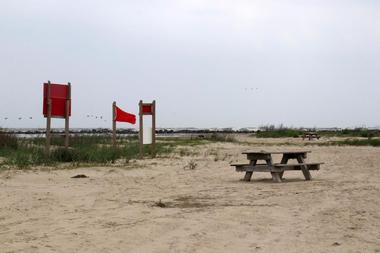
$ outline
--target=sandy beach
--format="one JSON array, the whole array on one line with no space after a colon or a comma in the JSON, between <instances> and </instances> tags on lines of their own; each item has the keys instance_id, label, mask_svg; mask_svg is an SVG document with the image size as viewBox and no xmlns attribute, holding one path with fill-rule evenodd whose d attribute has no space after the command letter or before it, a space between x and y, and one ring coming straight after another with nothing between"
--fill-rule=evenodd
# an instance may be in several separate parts
<instances>
[{"instance_id":1,"label":"sandy beach","mask_svg":"<svg viewBox=\"0 0 380 253\"><path fill-rule=\"evenodd\" d=\"M36 168L29 170L5 170L0 173L0 252L242 252L380 252L380 149L371 147L310 146L306 149L312 151L307 160L311 162L325 162L320 171L312 172L313 181L305 181L301 172L287 172L283 183L273 183L269 173L255 173L251 182L241 181L243 174L235 172L229 163L246 159L240 152L248 149L285 150L300 149L300 146L272 146L264 147L254 144L216 143L192 148L185 154L140 161L131 161L125 165L102 167L88 167L72 169ZM89 178L70 178L82 173Z\"/></svg>"}]
</instances>

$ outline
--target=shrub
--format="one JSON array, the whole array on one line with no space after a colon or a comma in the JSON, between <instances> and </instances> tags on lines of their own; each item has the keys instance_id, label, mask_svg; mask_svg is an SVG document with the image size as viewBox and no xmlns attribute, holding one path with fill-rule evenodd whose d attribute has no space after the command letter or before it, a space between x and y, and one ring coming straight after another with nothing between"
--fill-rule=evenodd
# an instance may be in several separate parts
<instances>
[{"instance_id":1,"label":"shrub","mask_svg":"<svg viewBox=\"0 0 380 253\"><path fill-rule=\"evenodd\" d=\"M283 128L282 129L278 129L263 131L259 131L256 133L256 137L259 138L284 138L286 137L297 138L304 133L303 132L303 131L295 129L291 129Z\"/></svg>"}]
</instances>

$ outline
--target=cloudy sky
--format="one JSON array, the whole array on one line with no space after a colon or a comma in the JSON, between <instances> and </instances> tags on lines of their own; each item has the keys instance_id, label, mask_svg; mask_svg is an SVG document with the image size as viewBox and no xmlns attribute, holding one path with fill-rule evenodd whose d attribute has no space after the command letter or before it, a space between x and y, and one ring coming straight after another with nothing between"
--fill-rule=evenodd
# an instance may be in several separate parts
<instances>
[{"instance_id":1,"label":"cloudy sky","mask_svg":"<svg viewBox=\"0 0 380 253\"><path fill-rule=\"evenodd\" d=\"M350 126L380 126L380 1L372 0L202 0L153 1L102 0L0 0L0 127L43 127L45 122L42 116L42 83L48 80L58 83L72 82L73 108L72 127L111 127L111 105L114 100L126 111L137 113L139 100L157 100L158 127L240 127L282 123L289 126L345 127ZM54 120L54 126L62 126L62 120ZM103 116L102 120L86 115Z\"/></svg>"}]
</instances>

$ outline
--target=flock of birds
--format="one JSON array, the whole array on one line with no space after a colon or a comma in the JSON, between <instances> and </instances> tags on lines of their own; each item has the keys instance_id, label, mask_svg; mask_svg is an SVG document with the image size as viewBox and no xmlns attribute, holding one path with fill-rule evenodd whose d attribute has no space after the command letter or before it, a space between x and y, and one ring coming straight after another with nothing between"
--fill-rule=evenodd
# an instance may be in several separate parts
<instances>
[{"instance_id":1,"label":"flock of birds","mask_svg":"<svg viewBox=\"0 0 380 253\"><path fill-rule=\"evenodd\" d=\"M103 119L103 116L91 115L86 115L87 118L92 118L100 120L104 120L102 121L107 122L107 120Z\"/></svg>"},{"instance_id":2,"label":"flock of birds","mask_svg":"<svg viewBox=\"0 0 380 253\"><path fill-rule=\"evenodd\" d=\"M107 121L103 116L93 115L88 114L87 116L86 114L86 118L93 119L101 121L107 122ZM247 87L243 89L245 90L243 91L248 92L258 92L259 90L260 89L256 87L256 88L251 87ZM22 120L33 120L33 117L31 116L29 117L17 117L17 119L21 121ZM9 121L7 120L11 120L14 118L6 117L0 117L0 120Z\"/></svg>"},{"instance_id":3,"label":"flock of birds","mask_svg":"<svg viewBox=\"0 0 380 253\"><path fill-rule=\"evenodd\" d=\"M33 117L31 116L29 117L19 117L15 118L9 117L0 117L0 120L2 120L6 121L16 119L21 121L22 120L33 120ZM106 122L108 121L102 116L92 115L86 115L86 118L89 118L99 120Z\"/></svg>"},{"instance_id":4,"label":"flock of birds","mask_svg":"<svg viewBox=\"0 0 380 253\"><path fill-rule=\"evenodd\" d=\"M259 88L255 87L257 88L251 88L253 87L249 88L245 87L247 88L244 88L245 92L250 92L248 91L252 92L256 91L255 92L259 91Z\"/></svg>"}]
</instances>

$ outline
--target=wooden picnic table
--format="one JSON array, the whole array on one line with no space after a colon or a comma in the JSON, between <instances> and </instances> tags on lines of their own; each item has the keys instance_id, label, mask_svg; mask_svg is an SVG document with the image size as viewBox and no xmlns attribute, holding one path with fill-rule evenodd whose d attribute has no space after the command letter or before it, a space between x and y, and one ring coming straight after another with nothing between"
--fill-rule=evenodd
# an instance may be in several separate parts
<instances>
[{"instance_id":1,"label":"wooden picnic table","mask_svg":"<svg viewBox=\"0 0 380 253\"><path fill-rule=\"evenodd\" d=\"M316 132L305 132L302 136L303 141L305 139L311 140L315 138L319 140L320 139L320 135Z\"/></svg>"},{"instance_id":2,"label":"wooden picnic table","mask_svg":"<svg viewBox=\"0 0 380 253\"><path fill-rule=\"evenodd\" d=\"M307 158L307 154L312 152L310 151L276 151L272 152L262 151L246 151L242 154L246 154L249 161L249 163L235 163L230 165L236 167L236 171L241 172L245 172L244 181L250 181L252 176L253 172L270 172L272 176L273 181L278 182L282 182L283 175L286 170L301 170L306 180L311 180L312 178L309 170L319 170L321 163L306 163L305 160ZM282 158L280 163L274 163L272 156L275 154L282 154ZM288 164L288 161L293 159L297 160L298 164ZM265 163L259 164L258 161L265 161Z\"/></svg>"}]
</instances>

